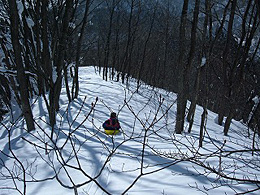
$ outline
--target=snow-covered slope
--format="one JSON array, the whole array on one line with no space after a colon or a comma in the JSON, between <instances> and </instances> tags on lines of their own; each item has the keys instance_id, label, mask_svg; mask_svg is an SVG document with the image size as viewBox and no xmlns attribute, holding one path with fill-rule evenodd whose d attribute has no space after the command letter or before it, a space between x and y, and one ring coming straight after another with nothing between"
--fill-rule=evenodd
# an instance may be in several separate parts
<instances>
[{"instance_id":1,"label":"snow-covered slope","mask_svg":"<svg viewBox=\"0 0 260 195\"><path fill-rule=\"evenodd\" d=\"M181 135L174 134L174 130L176 107L176 94L144 85L136 92L134 82L127 85L112 81L104 81L96 72L94 67L80 67L80 95L78 99L68 104L65 88L61 95L61 109L57 116L57 124L54 137L54 142L50 141L50 131L47 113L42 97L37 99L33 106L33 111L37 126L37 130L29 134L24 130L25 125L23 120L19 120L14 124L8 123L9 117L5 118L0 128L0 145L1 149L0 174L0 194L17 194L21 193L42 195L47 194L55 195L66 194L124 194L180 194L233 194L256 188L254 185L239 184L220 177L210 172L207 166L212 167L212 171L222 172L231 177L253 179L260 173L252 165L259 160L259 154L254 156L246 152L224 156L228 154L223 151L223 155L217 155L222 151L246 150L252 148L252 139L246 138L247 130L245 126L239 122L233 120L228 138L223 135L223 127L215 124L216 114L208 111L206 130L202 148L198 148L200 124L200 119L203 109L197 106L194 125L191 134L185 132ZM102 124L109 116L111 111L118 113L118 117L122 127L122 134L114 136L106 136L101 128ZM26 183L18 181L25 178ZM246 166L245 159L250 166Z\"/></svg>"}]
</instances>

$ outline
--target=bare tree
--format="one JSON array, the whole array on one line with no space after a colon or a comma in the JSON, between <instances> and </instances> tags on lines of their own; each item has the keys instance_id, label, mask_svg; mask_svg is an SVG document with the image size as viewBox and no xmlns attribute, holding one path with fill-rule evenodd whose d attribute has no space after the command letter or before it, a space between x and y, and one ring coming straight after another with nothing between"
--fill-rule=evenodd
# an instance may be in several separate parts
<instances>
[{"instance_id":1,"label":"bare tree","mask_svg":"<svg viewBox=\"0 0 260 195\"><path fill-rule=\"evenodd\" d=\"M206 59L209 57L206 46L207 45L206 40L206 38L208 30L209 17L211 12L211 0L206 0L204 5L205 11L205 16L201 38L201 42L202 42L199 50L198 59L198 63L196 77L193 89L192 97L191 102L189 109L188 116L187 114L187 119L189 122L189 127L188 132L191 132L192 127L194 119L195 110L196 106L198 100L201 77L201 72L204 67L205 67L206 63L209 59Z\"/></svg>"},{"instance_id":2,"label":"bare tree","mask_svg":"<svg viewBox=\"0 0 260 195\"><path fill-rule=\"evenodd\" d=\"M150 27L149 25L149 27L147 36L144 43L141 59L139 66L139 68L137 74L137 88L141 87L140 86L141 78L141 76L144 71L143 72L144 67L147 54L148 47L148 43L150 40L150 39L154 25L155 18L158 6L158 2L156 2L156 4L153 9L153 13L151 17Z\"/></svg>"},{"instance_id":3,"label":"bare tree","mask_svg":"<svg viewBox=\"0 0 260 195\"><path fill-rule=\"evenodd\" d=\"M77 97L79 88L78 81L78 68L82 54L81 49L81 45L85 32L89 11L90 1L86 1L84 14L85 15L75 22L75 13L81 8L79 2L74 0L58 1L39 1L34 2L30 1L21 1L19 5L20 10L17 9L16 1L8 1L8 4L4 4L2 12L10 14L10 27L12 38L11 46L7 41L9 32L2 33L1 43L1 47L4 52L6 67L11 70L13 67L17 68L17 79L19 82L19 89L20 93L18 94L16 89L15 82L10 78L10 83L16 95L17 102L22 105L23 114L29 126L28 130L33 129L32 114L30 110L29 97L29 91L31 96L36 95L43 96L49 113L49 122L53 128L56 122L56 113L59 109L59 100L64 74L68 85L68 80L67 76L68 72L67 68L72 58L72 63L75 62L75 75L72 75L73 79L72 86L72 98ZM71 57L68 52L69 38L76 37L76 41L77 48ZM7 48L11 47L14 49L15 57ZM81 33L80 37L73 35L79 32ZM74 22L77 29L74 29L73 21ZM21 12L21 17L17 14Z\"/></svg>"},{"instance_id":4,"label":"bare tree","mask_svg":"<svg viewBox=\"0 0 260 195\"><path fill-rule=\"evenodd\" d=\"M185 86L185 94L187 100L189 96L190 81L189 77L190 78L191 67L195 53L197 38L197 31L198 19L200 4L200 0L196 0L193 14L193 18L191 34L191 39L190 48L187 65L186 64L185 70L185 74L184 72L185 78L184 77ZM189 132L191 131L192 125L192 120L187 119L190 121L191 121L189 128ZM189 115L188 113L188 117L189 119ZM193 111L195 110L194 108ZM200 76L199 74L198 76Z\"/></svg>"},{"instance_id":5,"label":"bare tree","mask_svg":"<svg viewBox=\"0 0 260 195\"><path fill-rule=\"evenodd\" d=\"M88 0L84 3L86 4L85 7L84 16L82 22L81 30L80 31L80 35L77 42L77 49L75 67L75 74L73 78L73 83L72 94L72 99L74 99L78 97L79 89L78 72L80 61L81 49L82 41L84 36L86 25L88 21L88 17L90 4L90 0ZM74 88L75 88L75 92L74 92Z\"/></svg>"},{"instance_id":6,"label":"bare tree","mask_svg":"<svg viewBox=\"0 0 260 195\"><path fill-rule=\"evenodd\" d=\"M180 27L179 38L179 49L178 68L178 76L179 74L178 82L178 86L177 105L177 112L176 121L175 132L179 134L182 133L184 126L185 113L186 107L187 99L184 98L186 97L185 90L185 79L184 81L185 75L185 64L184 60L185 54L186 31L187 16L188 6L189 0L184 0L182 11Z\"/></svg>"},{"instance_id":7,"label":"bare tree","mask_svg":"<svg viewBox=\"0 0 260 195\"><path fill-rule=\"evenodd\" d=\"M133 42L135 38L137 29L140 17L139 18L140 10L141 5L140 7L141 2L138 0L131 0L130 8L130 12L128 21L127 34L127 39L125 47L122 61L119 66L119 70L122 72L121 75L122 81L124 84L125 80L125 75L130 72L130 68L132 60L131 58L133 49ZM135 13L134 13L137 8L139 10L137 14L138 14L137 19L135 19ZM118 72L117 77L118 82L119 80L120 74Z\"/></svg>"},{"instance_id":8,"label":"bare tree","mask_svg":"<svg viewBox=\"0 0 260 195\"><path fill-rule=\"evenodd\" d=\"M109 24L107 36L106 38L106 42L104 50L104 62L103 77L106 81L107 80L108 74L108 70L110 61L109 60L110 54L111 40L111 36L113 28L113 22L114 18L115 10L117 6L120 2L122 0L113 0L111 6L110 4L107 0L106 3L109 8Z\"/></svg>"},{"instance_id":9,"label":"bare tree","mask_svg":"<svg viewBox=\"0 0 260 195\"><path fill-rule=\"evenodd\" d=\"M236 110L239 106L239 95L242 91L246 91L245 88L246 84L245 83L245 76L247 60L250 54L249 53L252 43L253 38L254 40L255 33L259 25L256 11L252 1L248 1L244 14L242 16L241 37L239 42L237 46L237 52L233 59L231 63L233 65L226 64L225 75L224 84L226 89L224 92L225 96L225 100L226 110L228 107L227 118L224 127L224 134L227 135L232 120L235 115ZM236 65L239 64L239 66Z\"/></svg>"},{"instance_id":10,"label":"bare tree","mask_svg":"<svg viewBox=\"0 0 260 195\"><path fill-rule=\"evenodd\" d=\"M17 79L19 83L19 89L21 100L21 105L22 111L26 121L28 131L31 131L35 129L33 117L32 112L30 105L29 98L28 83L28 79L25 73L25 69L24 64L22 58L22 50L21 45L19 39L19 25L20 21L18 13L17 4L15 0L9 0L8 3L9 3L10 13L11 36L11 39L13 47L15 58L15 63L17 70Z\"/></svg>"},{"instance_id":11,"label":"bare tree","mask_svg":"<svg viewBox=\"0 0 260 195\"><path fill-rule=\"evenodd\" d=\"M231 8L229 20L228 24L227 35L226 41L225 48L223 52L223 86L224 88L222 98L224 103L225 101L226 103L225 99L226 93L227 95L226 89L227 91L226 87L228 78L227 73L228 59L228 55L230 52L230 46L232 35L235 12L237 1L235 0L236 1L231 1ZM223 106L221 110L220 108L219 117L219 124L222 124L224 116L224 112L223 114L224 109Z\"/></svg>"}]
</instances>

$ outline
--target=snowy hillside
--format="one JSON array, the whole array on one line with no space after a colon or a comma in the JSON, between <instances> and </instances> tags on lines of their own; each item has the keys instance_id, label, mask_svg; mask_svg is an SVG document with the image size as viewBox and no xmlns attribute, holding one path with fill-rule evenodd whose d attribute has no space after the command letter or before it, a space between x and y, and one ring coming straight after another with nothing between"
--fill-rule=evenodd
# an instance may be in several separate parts
<instances>
[{"instance_id":1,"label":"snowy hillside","mask_svg":"<svg viewBox=\"0 0 260 195\"><path fill-rule=\"evenodd\" d=\"M203 108L197 107L192 133L174 134L176 103L176 95L160 89L156 89L143 85L136 94L136 84L131 82L128 86L112 81L104 81L100 75L96 72L94 67L80 67L80 97L68 105L65 88L61 96L61 108L57 118L56 132L53 143L50 139L50 129L44 100L39 98L33 102L33 113L38 129L29 134L24 130L25 122L19 118L15 123L9 123L10 117L4 118L0 127L0 194L24 194L33 195L88 194L92 195L107 194L154 195L161 194L175 195L190 194L233 194L246 192L252 190L251 194L259 194L259 184L259 145L253 146L258 150L252 157L252 135L248 138L247 128L239 122L233 120L228 138L223 135L223 127L215 123L217 115L209 111L207 117L207 122L202 148L197 147L199 143L200 121ZM114 136L109 136L103 133L102 124L109 116L111 111L115 111L122 127L122 134ZM254 186L252 181L256 181Z\"/></svg>"}]
</instances>

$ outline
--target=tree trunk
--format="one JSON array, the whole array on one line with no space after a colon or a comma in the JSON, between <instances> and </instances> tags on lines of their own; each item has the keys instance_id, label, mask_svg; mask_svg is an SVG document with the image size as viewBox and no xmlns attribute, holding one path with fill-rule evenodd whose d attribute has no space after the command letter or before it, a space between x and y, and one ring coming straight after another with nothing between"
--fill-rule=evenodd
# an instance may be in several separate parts
<instances>
[{"instance_id":1,"label":"tree trunk","mask_svg":"<svg viewBox=\"0 0 260 195\"><path fill-rule=\"evenodd\" d=\"M185 90L186 98L184 99L188 99L189 93L189 86L190 84L189 79L190 67L191 67L195 52L196 44L196 36L197 32L198 16L199 12L200 0L196 0L195 5L193 16L192 28L191 35L191 44L190 49L187 66L186 65L185 72L185 80L184 78L185 86ZM189 126L189 130L188 131L190 132L192 127L193 121L192 121ZM195 109L193 110L189 110L189 114L190 112L191 111L195 111ZM187 118L189 122L189 119L194 118L192 117L188 118ZM194 115L194 113L192 114L191 112L190 116ZM198 77L197 78L196 80L198 80Z\"/></svg>"},{"instance_id":2,"label":"tree trunk","mask_svg":"<svg viewBox=\"0 0 260 195\"><path fill-rule=\"evenodd\" d=\"M193 16L192 26L191 35L191 39L190 48L187 65L185 67L185 71L184 76L185 76L184 80L185 84L184 83L185 90L185 94L188 100L189 90L189 86L190 84L189 79L190 69L194 58L196 45L197 33L197 29L198 19L200 4L200 0L196 0L195 2L195 6Z\"/></svg>"},{"instance_id":3,"label":"tree trunk","mask_svg":"<svg viewBox=\"0 0 260 195\"><path fill-rule=\"evenodd\" d=\"M233 25L235 13L236 8L237 0L233 0L232 2L231 0L231 11L228 24L228 28L226 42L225 48L223 52L223 90L221 96L221 106L219 112L218 123L221 124L222 124L224 116L225 108L226 105L227 107L227 99L226 99L228 92L228 82L227 71L228 62L227 62L230 49L231 38L232 38Z\"/></svg>"},{"instance_id":4,"label":"tree trunk","mask_svg":"<svg viewBox=\"0 0 260 195\"><path fill-rule=\"evenodd\" d=\"M73 7L73 0L66 0L65 6L65 10L62 22L61 35L59 39L59 43L57 47L57 56L54 60L56 67L56 71L57 77L55 81L52 80L54 79L50 79L50 85L49 102L49 107L50 107L49 111L50 123L53 130L56 123L56 113L59 109L59 102L62 85L62 81L63 77L62 71L64 68L65 62L64 64L65 54L68 44L68 33L69 23L72 15ZM51 138L52 140L54 131L52 131Z\"/></svg>"},{"instance_id":5,"label":"tree trunk","mask_svg":"<svg viewBox=\"0 0 260 195\"><path fill-rule=\"evenodd\" d=\"M121 77L122 79L122 83L124 83L125 79L125 74L126 74L125 70L126 71L129 59L129 50L132 37L132 21L133 17L134 3L135 0L132 0L131 3L130 13L128 23L127 40L124 53L123 59L121 63L120 62L119 71L123 72L122 73ZM119 74L118 72L117 77L117 81L119 81L120 72Z\"/></svg>"},{"instance_id":6,"label":"tree trunk","mask_svg":"<svg viewBox=\"0 0 260 195\"><path fill-rule=\"evenodd\" d=\"M207 109L206 107L208 106L204 106L203 109L203 113L201 117L200 133L199 142L199 147L203 147L202 146L204 135L204 129L206 125L206 121L205 123L207 116Z\"/></svg>"},{"instance_id":7,"label":"tree trunk","mask_svg":"<svg viewBox=\"0 0 260 195\"><path fill-rule=\"evenodd\" d=\"M158 3L157 3L154 8L152 18L151 24L149 28L148 34L145 41L144 46L142 57L139 67L137 75L137 92L140 86L140 83L142 76L143 71L145 63L146 55L147 55L148 43L150 40L150 39L154 25L156 12L157 10Z\"/></svg>"},{"instance_id":8,"label":"tree trunk","mask_svg":"<svg viewBox=\"0 0 260 195\"><path fill-rule=\"evenodd\" d=\"M184 122L186 105L187 100L185 99L184 76L185 65L184 61L185 49L185 40L186 36L185 34L186 30L187 14L189 0L184 0L184 1L181 18L180 30L180 34L179 51L178 66L179 66L178 70L179 74L178 83L177 105L177 111L176 120L175 131L177 134L181 134L183 130L184 126Z\"/></svg>"},{"instance_id":9,"label":"tree trunk","mask_svg":"<svg viewBox=\"0 0 260 195\"><path fill-rule=\"evenodd\" d=\"M105 54L104 59L103 76L103 79L107 81L108 79L108 75L109 61L110 51L111 37L112 31L113 21L115 10L116 4L115 0L113 0L112 3L112 7L110 11L111 12L109 18L109 27L107 36L106 41L105 49L104 50Z\"/></svg>"},{"instance_id":10,"label":"tree trunk","mask_svg":"<svg viewBox=\"0 0 260 195\"><path fill-rule=\"evenodd\" d=\"M192 100L189 108L189 112L187 118L187 119L189 122L189 127L188 132L190 133L191 131L194 119L194 118L196 107L197 102L199 94L200 79L201 73L201 67L199 67L197 71L197 74L195 83L194 88L195 88L194 91L196 92L194 92Z\"/></svg>"},{"instance_id":11,"label":"tree trunk","mask_svg":"<svg viewBox=\"0 0 260 195\"><path fill-rule=\"evenodd\" d=\"M69 85L68 72L69 71L72 78L73 78L73 80L74 80L74 75L73 75L72 71L73 72L71 69L72 69L72 67L68 70L68 68L67 68L68 66L64 66L64 79L66 91L67 97L69 102L73 101L72 100L71 96L70 91ZM74 83L75 82L73 81L72 87L73 85L72 89L74 87Z\"/></svg>"},{"instance_id":12,"label":"tree trunk","mask_svg":"<svg viewBox=\"0 0 260 195\"><path fill-rule=\"evenodd\" d=\"M231 110L227 118L226 119L224 126L224 135L227 136L228 135L228 131L230 127L233 116L233 114L232 110Z\"/></svg>"},{"instance_id":13,"label":"tree trunk","mask_svg":"<svg viewBox=\"0 0 260 195\"><path fill-rule=\"evenodd\" d=\"M162 63L161 73L159 81L162 82L159 84L163 87L162 88L166 87L165 84L167 83L166 80L166 64L167 66L170 44L170 36L169 32L170 26L170 4L170 0L167 1L167 2L166 25L165 31L164 46L163 65Z\"/></svg>"},{"instance_id":14,"label":"tree trunk","mask_svg":"<svg viewBox=\"0 0 260 195\"><path fill-rule=\"evenodd\" d=\"M86 3L84 16L79 38L77 44L76 62L75 67L75 74L73 79L73 83L75 86L75 94L72 94L72 99L74 99L78 97L79 89L78 72L80 61L81 47L82 41L84 34L88 18L89 8L90 4L90 0L87 0Z\"/></svg>"},{"instance_id":15,"label":"tree trunk","mask_svg":"<svg viewBox=\"0 0 260 195\"><path fill-rule=\"evenodd\" d=\"M6 40L5 42L3 38L0 38L0 41L1 47L4 53L6 61L5 60L6 65L9 70L13 68L12 67L9 60L10 58L11 60L10 53L7 48L9 48L6 45ZM15 81L14 77L10 76L12 77L9 77L10 87L14 92L15 97L14 97L16 101L19 104L17 105L21 105L21 100L19 95L19 91Z\"/></svg>"},{"instance_id":16,"label":"tree trunk","mask_svg":"<svg viewBox=\"0 0 260 195\"><path fill-rule=\"evenodd\" d=\"M35 18L36 22L35 23L35 33L34 31L35 37L35 58L37 79L38 93L39 96L44 95L45 91L45 87L46 85L45 80L46 76L44 71L42 70L43 68L44 70L42 61L45 62L45 59L42 58L41 45L41 36L40 38L41 32L41 27L40 20L41 16L40 5L40 1L37 1L35 7ZM44 20L42 17L42 21Z\"/></svg>"},{"instance_id":17,"label":"tree trunk","mask_svg":"<svg viewBox=\"0 0 260 195\"><path fill-rule=\"evenodd\" d=\"M14 51L15 61L17 69L17 79L19 84L19 88L21 100L21 106L23 114L24 115L27 126L28 131L34 130L35 129L33 117L31 108L29 100L28 84L26 78L24 67L21 54L22 51L21 46L19 40L19 18L16 1L14 0L8 0L10 11L10 20L12 28L11 29L11 39Z\"/></svg>"},{"instance_id":18,"label":"tree trunk","mask_svg":"<svg viewBox=\"0 0 260 195\"><path fill-rule=\"evenodd\" d=\"M243 81L244 75L244 69L248 55L252 42L254 35L259 24L258 21L257 17L257 13L255 14L251 14L250 19L250 25L249 32L246 32L246 29L249 12L251 6L252 0L249 0L248 3L246 10L243 17L242 26L242 32L241 39L239 45L238 52L235 58L233 67L234 67L231 71L230 76L230 84L229 89L230 87L230 91L228 94L228 99L230 100L229 107L229 114L225 122L224 129L224 135L228 135L228 130L229 130L232 118L233 118L236 107L236 97L239 96ZM239 67L235 66L238 64L239 60L240 58L241 59L240 66ZM243 51L240 55L240 51L243 47ZM237 87L236 83L240 83ZM236 75L237 71L240 72ZM243 46L244 41L245 45ZM242 56L242 60L241 58L241 54ZM235 68L238 70L236 71Z\"/></svg>"},{"instance_id":19,"label":"tree trunk","mask_svg":"<svg viewBox=\"0 0 260 195\"><path fill-rule=\"evenodd\" d=\"M53 67L50 58L50 51L49 47L50 47L49 43L48 34L48 14L47 9L49 0L43 0L42 3L41 9L42 17L42 50L43 68L45 74L45 78L44 76L45 81L46 91L50 90L50 83L52 83Z\"/></svg>"}]
</instances>

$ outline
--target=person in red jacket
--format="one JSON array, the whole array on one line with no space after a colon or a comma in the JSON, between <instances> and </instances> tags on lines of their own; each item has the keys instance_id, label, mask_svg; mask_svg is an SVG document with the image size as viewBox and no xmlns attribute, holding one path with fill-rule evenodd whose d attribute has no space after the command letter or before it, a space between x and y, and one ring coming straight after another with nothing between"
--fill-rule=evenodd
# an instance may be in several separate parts
<instances>
[{"instance_id":1,"label":"person in red jacket","mask_svg":"<svg viewBox=\"0 0 260 195\"><path fill-rule=\"evenodd\" d=\"M117 114L113 112L110 114L110 118L103 123L103 128L107 130L119 130L121 127L116 115Z\"/></svg>"}]
</instances>

